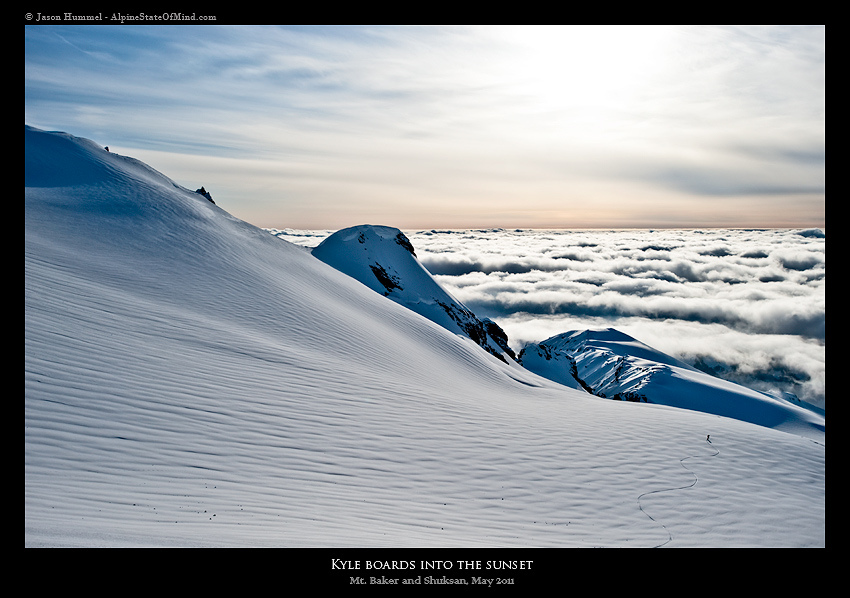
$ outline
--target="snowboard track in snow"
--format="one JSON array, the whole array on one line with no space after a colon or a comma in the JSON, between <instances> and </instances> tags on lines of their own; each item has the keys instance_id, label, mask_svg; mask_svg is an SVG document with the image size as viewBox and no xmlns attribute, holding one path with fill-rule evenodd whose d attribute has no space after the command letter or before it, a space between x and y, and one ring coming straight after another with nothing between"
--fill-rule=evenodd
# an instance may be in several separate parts
<instances>
[{"instance_id":1,"label":"snowboard track in snow","mask_svg":"<svg viewBox=\"0 0 850 598\"><path fill-rule=\"evenodd\" d=\"M694 477L693 481L689 484L675 487L649 491L638 496L637 500L639 508L649 519L658 524L668 533L668 539L660 544L653 546L653 548L659 548L665 546L673 540L672 534L666 525L648 513L641 504L641 499L649 495L684 490L692 488L698 483L699 479L694 471L686 467L684 462L689 459L700 457L705 457L706 455L690 455L679 460L680 465ZM714 447L710 439L705 440L715 452L711 455L706 456L715 457L719 455L720 451Z\"/></svg>"}]
</instances>

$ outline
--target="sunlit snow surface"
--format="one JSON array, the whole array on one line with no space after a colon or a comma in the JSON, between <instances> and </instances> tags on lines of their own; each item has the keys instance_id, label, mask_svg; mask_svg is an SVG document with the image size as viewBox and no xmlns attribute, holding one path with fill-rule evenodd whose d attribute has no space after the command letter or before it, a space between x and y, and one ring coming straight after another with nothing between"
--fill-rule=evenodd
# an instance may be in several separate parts
<instances>
[{"instance_id":1,"label":"sunlit snow surface","mask_svg":"<svg viewBox=\"0 0 850 598\"><path fill-rule=\"evenodd\" d=\"M480 316L493 318L507 333L514 351L570 330L613 327L707 372L781 397L788 392L819 409L825 409L825 233L822 229L708 230L522 230L486 229L404 231L415 247L420 261L450 293ZM302 246L313 247L334 231L270 230L273 234Z\"/></svg>"},{"instance_id":2,"label":"sunlit snow surface","mask_svg":"<svg viewBox=\"0 0 850 598\"><path fill-rule=\"evenodd\" d=\"M26 129L25 218L25 545L30 546L636 546L823 546L825 542L825 442L694 411L598 399L504 364L472 343L415 314L317 260L306 251L232 217L221 208L138 163L76 138Z\"/></svg>"}]
</instances>

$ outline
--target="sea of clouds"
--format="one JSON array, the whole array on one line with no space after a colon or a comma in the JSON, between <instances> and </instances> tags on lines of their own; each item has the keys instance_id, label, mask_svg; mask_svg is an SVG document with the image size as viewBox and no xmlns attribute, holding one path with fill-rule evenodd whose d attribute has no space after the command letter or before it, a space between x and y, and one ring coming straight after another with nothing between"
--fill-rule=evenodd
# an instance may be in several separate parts
<instances>
[{"instance_id":1,"label":"sea of clouds","mask_svg":"<svg viewBox=\"0 0 850 598\"><path fill-rule=\"evenodd\" d=\"M777 394L788 393L825 410L825 232L819 229L709 230L520 230L490 229L406 231L421 262L450 293L480 316L493 318L507 333L514 350L570 330L612 326L657 349L717 375L757 389ZM308 248L319 244L331 231L268 230L273 234Z\"/></svg>"}]
</instances>

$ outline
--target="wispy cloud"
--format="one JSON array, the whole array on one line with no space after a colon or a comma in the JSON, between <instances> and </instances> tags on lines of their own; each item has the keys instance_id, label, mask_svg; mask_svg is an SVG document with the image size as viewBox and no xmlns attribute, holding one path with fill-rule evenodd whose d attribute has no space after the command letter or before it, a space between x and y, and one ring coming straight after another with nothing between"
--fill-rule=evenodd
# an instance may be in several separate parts
<instances>
[{"instance_id":1,"label":"wispy cloud","mask_svg":"<svg viewBox=\"0 0 850 598\"><path fill-rule=\"evenodd\" d=\"M116 27L27 27L25 41L25 117L32 126L67 129L149 161L169 175L218 188L217 200L232 212L258 225L333 228L375 220L405 228L424 226L530 226L823 225L825 133L824 27Z\"/></svg>"}]
</instances>

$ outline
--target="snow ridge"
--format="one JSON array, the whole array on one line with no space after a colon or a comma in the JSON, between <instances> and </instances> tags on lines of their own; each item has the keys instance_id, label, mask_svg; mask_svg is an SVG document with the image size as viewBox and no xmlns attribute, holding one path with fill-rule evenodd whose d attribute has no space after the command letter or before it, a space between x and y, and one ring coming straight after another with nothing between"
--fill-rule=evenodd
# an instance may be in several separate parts
<instances>
[{"instance_id":1,"label":"snow ridge","mask_svg":"<svg viewBox=\"0 0 850 598\"><path fill-rule=\"evenodd\" d=\"M418 260L412 244L400 229L384 226L362 225L344 229L332 234L311 251L314 256L384 296L457 334L467 337L505 363L517 362L534 373L571 388L580 389L599 397L626 401L661 404L731 417L761 425L788 430L821 439L825 430L824 418L784 399L773 397L709 375L646 345L615 329L572 331L557 335L538 344L525 347L518 358L509 347L507 335L494 321L478 319L472 311L448 293Z\"/></svg>"},{"instance_id":2,"label":"snow ridge","mask_svg":"<svg viewBox=\"0 0 850 598\"><path fill-rule=\"evenodd\" d=\"M474 313L439 285L417 259L413 245L400 229L385 226L361 225L341 230L330 236L311 251L314 256L364 284L368 287L453 332L465 336L505 363L516 359L514 352L508 345L505 332L494 321L478 319Z\"/></svg>"},{"instance_id":3,"label":"snow ridge","mask_svg":"<svg viewBox=\"0 0 850 598\"><path fill-rule=\"evenodd\" d=\"M635 547L668 546L825 546L825 448L823 441L697 411L598 399L493 357L468 339L424 317L374 291L304 251L234 217L195 191L201 180L184 187L135 160L111 153L89 140L25 128L25 546L480 547ZM645 493L687 484L679 459L697 452L708 434L722 453L713 459L688 462L700 482L683 492ZM399 261L379 262L390 276Z\"/></svg>"},{"instance_id":4,"label":"snow ridge","mask_svg":"<svg viewBox=\"0 0 850 598\"><path fill-rule=\"evenodd\" d=\"M660 404L731 417L765 426L783 429L821 439L825 430L824 417L787 400L769 395L714 377L654 349L615 329L603 329L566 332L522 349L518 360L524 367L542 376L570 387L584 390L596 396L626 401Z\"/></svg>"}]
</instances>

